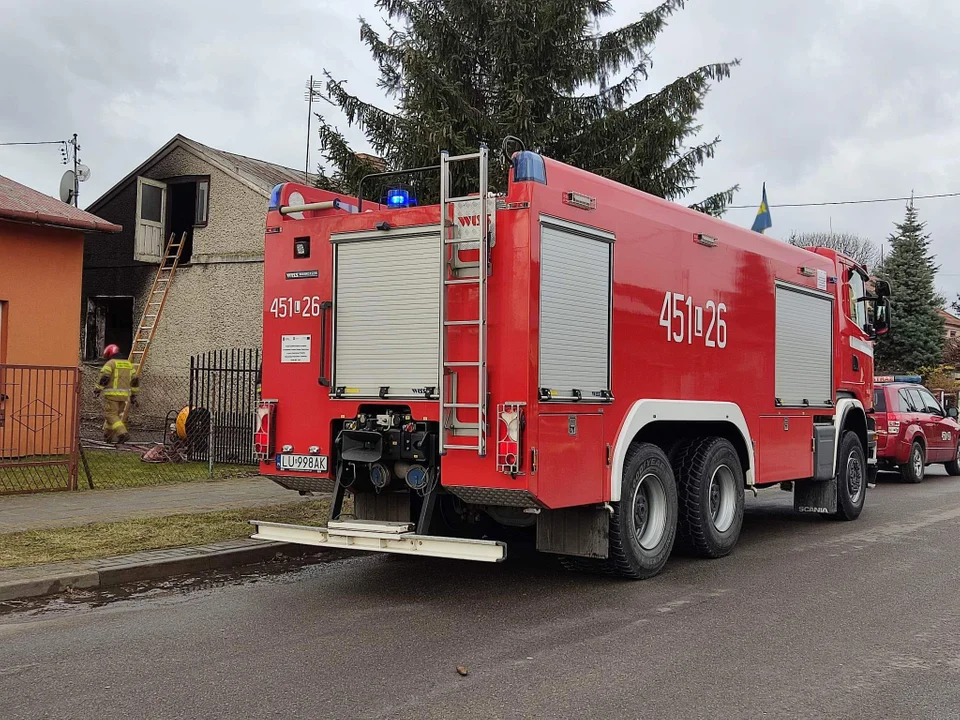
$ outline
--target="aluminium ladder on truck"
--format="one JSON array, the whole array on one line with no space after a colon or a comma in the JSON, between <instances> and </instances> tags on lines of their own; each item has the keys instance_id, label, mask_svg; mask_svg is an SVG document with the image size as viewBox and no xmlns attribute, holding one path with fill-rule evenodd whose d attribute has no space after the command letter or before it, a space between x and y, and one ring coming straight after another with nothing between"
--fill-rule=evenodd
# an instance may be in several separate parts
<instances>
[{"instance_id":1,"label":"aluminium ladder on truck","mask_svg":"<svg viewBox=\"0 0 960 720\"><path fill-rule=\"evenodd\" d=\"M488 148L483 144L477 153L451 156L445 151L441 153L440 178L440 194L441 242L439 338L440 372L439 393L441 428L439 435L439 450L442 455L447 450L474 450L482 457L486 455L487 423L487 282L490 236L488 220ZM467 319L450 320L447 315L447 288L458 285L477 285L477 316ZM479 161L479 196L451 197L451 165L456 162ZM477 328L476 356L455 360L448 359L449 330L457 326L472 326ZM456 396L456 380L460 369L475 368L477 373L477 402L460 402ZM474 233L452 220L450 210L467 204L478 206L478 224ZM468 269L474 267L473 263L463 264L460 259L460 250L478 250L476 278ZM448 432L476 438L476 444L447 443L445 437ZM476 412L476 423L458 422L457 415L459 408Z\"/></svg>"},{"instance_id":2,"label":"aluminium ladder on truck","mask_svg":"<svg viewBox=\"0 0 960 720\"><path fill-rule=\"evenodd\" d=\"M171 284L175 275L186 240L187 233L183 232L177 242L176 233L172 233L168 241L133 341L129 358L138 377L142 372L150 346L155 335ZM130 404L128 400L122 415L122 420L126 422Z\"/></svg>"}]
</instances>

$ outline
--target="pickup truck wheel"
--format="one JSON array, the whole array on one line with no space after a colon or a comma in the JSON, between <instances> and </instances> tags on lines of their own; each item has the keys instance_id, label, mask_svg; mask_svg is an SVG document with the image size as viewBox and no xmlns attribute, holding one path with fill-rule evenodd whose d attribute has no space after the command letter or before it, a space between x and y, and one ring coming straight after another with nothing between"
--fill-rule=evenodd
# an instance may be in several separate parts
<instances>
[{"instance_id":1,"label":"pickup truck wheel","mask_svg":"<svg viewBox=\"0 0 960 720\"><path fill-rule=\"evenodd\" d=\"M920 442L914 442L911 449L908 461L900 466L901 477L907 482L915 484L922 482L924 478L925 460L925 454L923 446Z\"/></svg>"},{"instance_id":2,"label":"pickup truck wheel","mask_svg":"<svg viewBox=\"0 0 960 720\"><path fill-rule=\"evenodd\" d=\"M847 431L842 435L837 460L837 488L838 498L837 511L833 517L842 520L854 520L861 514L864 504L868 480L868 468L862 443L858 435L852 431Z\"/></svg>"},{"instance_id":3,"label":"pickup truck wheel","mask_svg":"<svg viewBox=\"0 0 960 720\"><path fill-rule=\"evenodd\" d=\"M960 476L960 444L958 446L954 456L954 459L944 464L947 474L951 476Z\"/></svg>"},{"instance_id":4,"label":"pickup truck wheel","mask_svg":"<svg viewBox=\"0 0 960 720\"><path fill-rule=\"evenodd\" d=\"M737 543L742 526L744 511L744 477L738 454L732 444L727 439L716 437L703 437L687 445L677 459L679 509L678 534L685 548L702 557L719 558L729 554Z\"/></svg>"},{"instance_id":5,"label":"pickup truck wheel","mask_svg":"<svg viewBox=\"0 0 960 720\"><path fill-rule=\"evenodd\" d=\"M610 570L620 576L635 579L646 579L659 573L669 558L676 537L678 507L676 482L667 457L659 447L648 443L636 443L629 448L625 459L620 502L615 504L610 521L609 557L607 561Z\"/></svg>"}]
</instances>

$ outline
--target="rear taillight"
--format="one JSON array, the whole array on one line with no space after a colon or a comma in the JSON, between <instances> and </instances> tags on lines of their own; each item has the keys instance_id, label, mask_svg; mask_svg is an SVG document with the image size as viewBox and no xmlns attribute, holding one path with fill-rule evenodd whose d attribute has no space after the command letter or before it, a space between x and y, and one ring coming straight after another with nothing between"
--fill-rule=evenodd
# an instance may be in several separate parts
<instances>
[{"instance_id":1,"label":"rear taillight","mask_svg":"<svg viewBox=\"0 0 960 720\"><path fill-rule=\"evenodd\" d=\"M272 401L262 401L256 410L256 423L254 437L254 454L260 461L268 461L274 454L274 426L276 403Z\"/></svg>"},{"instance_id":2,"label":"rear taillight","mask_svg":"<svg viewBox=\"0 0 960 720\"><path fill-rule=\"evenodd\" d=\"M878 434L886 434L887 430L887 420L888 422L887 414L882 412L877 412L873 415L875 431L876 430Z\"/></svg>"},{"instance_id":3,"label":"rear taillight","mask_svg":"<svg viewBox=\"0 0 960 720\"><path fill-rule=\"evenodd\" d=\"M888 420L886 424L887 426L887 432L889 435L898 436L900 432L900 428L901 424L899 420Z\"/></svg>"},{"instance_id":4,"label":"rear taillight","mask_svg":"<svg viewBox=\"0 0 960 720\"><path fill-rule=\"evenodd\" d=\"M498 423L497 446L497 469L501 472L514 475L520 471L522 456L522 436L525 422L524 415L524 403L504 403L499 405L497 411Z\"/></svg>"}]
</instances>

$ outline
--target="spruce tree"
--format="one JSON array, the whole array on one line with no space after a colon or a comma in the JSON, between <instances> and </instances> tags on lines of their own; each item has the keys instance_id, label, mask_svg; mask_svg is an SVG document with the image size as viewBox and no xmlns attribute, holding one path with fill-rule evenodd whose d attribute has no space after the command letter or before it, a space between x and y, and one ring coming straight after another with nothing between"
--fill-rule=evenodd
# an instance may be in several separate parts
<instances>
[{"instance_id":1,"label":"spruce tree","mask_svg":"<svg viewBox=\"0 0 960 720\"><path fill-rule=\"evenodd\" d=\"M892 249L876 272L877 276L891 283L892 329L890 335L881 339L876 346L876 366L883 371L911 373L939 365L943 356L944 344L944 322L938 311L941 300L936 292L934 282L938 267L930 250L930 235L924 233L925 223L920 222L915 208L911 202L907 207L904 222L896 224L896 231L888 238Z\"/></svg>"},{"instance_id":2,"label":"spruce tree","mask_svg":"<svg viewBox=\"0 0 960 720\"><path fill-rule=\"evenodd\" d=\"M379 85L397 107L385 110L348 92L347 83L326 72L326 98L343 111L350 126L360 127L374 151L392 170L436 165L441 149L456 154L473 152L485 141L497 166L491 169L491 184L502 191L506 176L499 151L504 138L515 135L530 149L671 200L682 198L694 188L699 167L714 154L719 138L698 142L696 117L713 82L727 78L738 60L701 66L661 88L640 96L638 92L652 64L650 50L671 16L683 8L685 0L667 0L628 24L608 32L598 32L597 23L614 12L610 0L376 0L389 30L384 38L361 18L360 35L379 67ZM335 126L318 114L322 152L326 162L320 166L320 186L354 192L362 175L379 170L368 157L358 155ZM694 204L694 208L718 215L732 198L736 186Z\"/></svg>"}]
</instances>

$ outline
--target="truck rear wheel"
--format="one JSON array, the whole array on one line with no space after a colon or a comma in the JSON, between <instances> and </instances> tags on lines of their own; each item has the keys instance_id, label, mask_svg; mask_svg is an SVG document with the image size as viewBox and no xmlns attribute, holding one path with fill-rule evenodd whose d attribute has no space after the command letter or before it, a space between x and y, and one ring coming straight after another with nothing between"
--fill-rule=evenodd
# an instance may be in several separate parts
<instances>
[{"instance_id":1,"label":"truck rear wheel","mask_svg":"<svg viewBox=\"0 0 960 720\"><path fill-rule=\"evenodd\" d=\"M854 520L860 515L864 505L868 475L866 459L863 446L858 435L852 431L847 431L842 434L837 460L837 472L836 477L838 498L837 511L833 517L843 520Z\"/></svg>"},{"instance_id":2,"label":"truck rear wheel","mask_svg":"<svg viewBox=\"0 0 960 720\"><path fill-rule=\"evenodd\" d=\"M610 520L610 532L608 566L615 574L632 579L645 579L658 574L667 561L672 550L676 534L678 505L676 481L668 459L660 447L647 443L636 443L628 449L625 460L620 502L614 504L614 512Z\"/></svg>"},{"instance_id":3,"label":"truck rear wheel","mask_svg":"<svg viewBox=\"0 0 960 720\"><path fill-rule=\"evenodd\" d=\"M912 445L908 461L900 466L900 472L902 477L906 482L914 484L922 482L924 478L925 462L925 452L922 443L915 441Z\"/></svg>"},{"instance_id":4,"label":"truck rear wheel","mask_svg":"<svg viewBox=\"0 0 960 720\"><path fill-rule=\"evenodd\" d=\"M738 454L729 440L718 437L704 437L693 441L684 448L677 458L679 509L678 534L683 546L701 557L718 558L729 554L737 543L742 526L744 511L744 476Z\"/></svg>"}]
</instances>

